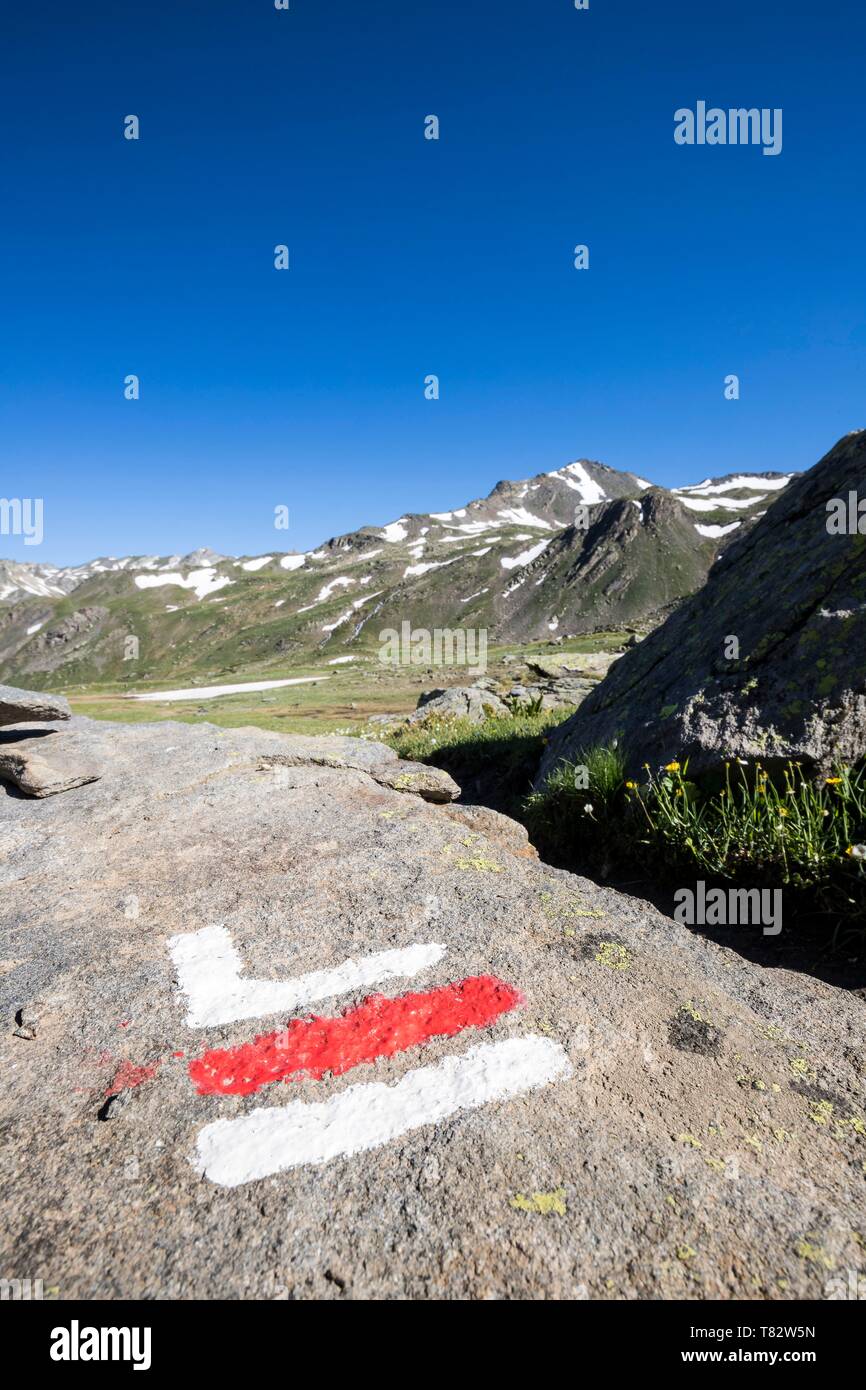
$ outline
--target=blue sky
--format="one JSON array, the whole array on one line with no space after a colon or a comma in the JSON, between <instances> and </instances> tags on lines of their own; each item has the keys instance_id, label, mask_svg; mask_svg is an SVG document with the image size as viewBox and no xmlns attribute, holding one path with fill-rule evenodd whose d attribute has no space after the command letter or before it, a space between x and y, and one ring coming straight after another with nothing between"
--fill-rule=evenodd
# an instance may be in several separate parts
<instances>
[{"instance_id":1,"label":"blue sky","mask_svg":"<svg viewBox=\"0 0 866 1390\"><path fill-rule=\"evenodd\" d=\"M185 551L204 544L233 554L307 548L330 535L410 511L445 510L486 492L499 478L528 476L585 455L670 486L733 470L807 468L846 430L866 425L864 8L853 0L731 0L725 5L598 0L577 12L571 0L446 0L431 6L396 0L293 0L287 13L265 0L163 0L143 5L45 0L6 15L0 88L3 177L0 497L44 497L45 541L37 547L0 535L0 555L68 564L102 554ZM784 151L773 159L754 147L677 147L674 110L697 103L783 108ZM290 246L291 270L273 270L274 244ZM590 271L573 269L574 244L590 245ZM123 400L126 374L141 376L141 400ZM140 116L141 140L123 140L123 117ZM440 116L441 140L423 139L424 116ZM741 399L724 400L726 374L740 375ZM290 531L273 531L276 505L290 508ZM427 374L440 376L440 400L424 400Z\"/></svg>"}]
</instances>

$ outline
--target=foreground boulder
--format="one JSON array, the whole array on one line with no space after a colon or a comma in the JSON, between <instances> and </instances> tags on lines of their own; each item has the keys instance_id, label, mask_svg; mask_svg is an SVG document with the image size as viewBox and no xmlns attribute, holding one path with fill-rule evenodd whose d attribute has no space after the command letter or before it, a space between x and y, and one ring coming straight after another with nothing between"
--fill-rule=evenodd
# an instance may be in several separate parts
<instances>
[{"instance_id":1,"label":"foreground boulder","mask_svg":"<svg viewBox=\"0 0 866 1390\"><path fill-rule=\"evenodd\" d=\"M70 706L64 697L25 690L10 686L0 684L0 726L31 722L40 722L69 719L71 714Z\"/></svg>"},{"instance_id":2,"label":"foreground boulder","mask_svg":"<svg viewBox=\"0 0 866 1390\"><path fill-rule=\"evenodd\" d=\"M35 723L43 724L70 720L71 711L67 701L62 697L0 685L0 783L9 782L26 796L40 798L54 795L98 779L101 771L92 758L87 734L82 731L72 735L61 723L62 732L44 726L36 730L25 727Z\"/></svg>"},{"instance_id":3,"label":"foreground boulder","mask_svg":"<svg viewBox=\"0 0 866 1390\"><path fill-rule=\"evenodd\" d=\"M866 534L856 532L856 498L866 500L866 430L848 435L810 471L795 478L757 524L730 547L713 568L705 585L638 646L627 651L575 713L552 737L537 780L540 786L562 758L576 760L581 749L618 740L631 770L688 758L690 773L706 772L733 756L770 763L792 758L818 770L828 770L837 760L852 764L866 755ZM855 529L838 532L832 520L842 504Z\"/></svg>"},{"instance_id":4,"label":"foreground boulder","mask_svg":"<svg viewBox=\"0 0 866 1390\"><path fill-rule=\"evenodd\" d=\"M12 734L0 735L0 782L7 781L15 785L25 795L40 798L54 795L96 780L101 776L100 768L91 760L89 739L45 730L34 736Z\"/></svg>"},{"instance_id":5,"label":"foreground boulder","mask_svg":"<svg viewBox=\"0 0 866 1390\"><path fill-rule=\"evenodd\" d=\"M863 1002L813 979L760 968L692 934L642 903L540 863L504 817L445 806L381 784L394 755L367 743L168 723L126 726L72 719L103 767L103 779L44 802L0 794L0 1058L5 1159L0 1172L0 1265L6 1278L40 1278L62 1298L820 1298L835 1272L861 1269L865 1162Z\"/></svg>"}]
</instances>

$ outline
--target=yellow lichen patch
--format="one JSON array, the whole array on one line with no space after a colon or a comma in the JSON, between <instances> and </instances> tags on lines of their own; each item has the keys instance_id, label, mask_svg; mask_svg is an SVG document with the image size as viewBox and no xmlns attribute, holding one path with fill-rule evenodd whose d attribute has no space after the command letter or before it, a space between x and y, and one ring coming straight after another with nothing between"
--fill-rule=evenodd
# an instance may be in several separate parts
<instances>
[{"instance_id":1,"label":"yellow lichen patch","mask_svg":"<svg viewBox=\"0 0 866 1390\"><path fill-rule=\"evenodd\" d=\"M683 1262L687 1262L694 1258L697 1253L695 1249L688 1245L679 1245L676 1250L676 1258Z\"/></svg>"},{"instance_id":2,"label":"yellow lichen patch","mask_svg":"<svg viewBox=\"0 0 866 1390\"><path fill-rule=\"evenodd\" d=\"M684 1143L695 1149L700 1149L703 1147L702 1142L690 1133L682 1133L677 1136L679 1142Z\"/></svg>"},{"instance_id":3,"label":"yellow lichen patch","mask_svg":"<svg viewBox=\"0 0 866 1390\"><path fill-rule=\"evenodd\" d=\"M686 1013L697 1023L709 1022L699 1011L690 999L685 1004L681 1006L682 1011Z\"/></svg>"},{"instance_id":4,"label":"yellow lichen patch","mask_svg":"<svg viewBox=\"0 0 866 1390\"><path fill-rule=\"evenodd\" d=\"M805 1057L799 1057L790 1060L789 1065L791 1070L798 1078L814 1080L816 1074Z\"/></svg>"},{"instance_id":5,"label":"yellow lichen patch","mask_svg":"<svg viewBox=\"0 0 866 1390\"><path fill-rule=\"evenodd\" d=\"M808 1236L798 1241L795 1247L796 1254L802 1259L811 1263L817 1264L826 1269L831 1270L835 1268L835 1262L819 1244L815 1243L814 1238Z\"/></svg>"},{"instance_id":6,"label":"yellow lichen patch","mask_svg":"<svg viewBox=\"0 0 866 1390\"><path fill-rule=\"evenodd\" d=\"M763 1155L763 1145L761 1141L755 1134L744 1136L744 1143L751 1147L754 1151L760 1155Z\"/></svg>"},{"instance_id":7,"label":"yellow lichen patch","mask_svg":"<svg viewBox=\"0 0 866 1390\"><path fill-rule=\"evenodd\" d=\"M466 871L473 870L480 872L488 872L495 873L504 872L504 867L492 860L484 858L479 856L474 858L461 858L456 861L456 868Z\"/></svg>"},{"instance_id":8,"label":"yellow lichen patch","mask_svg":"<svg viewBox=\"0 0 866 1390\"><path fill-rule=\"evenodd\" d=\"M778 1128L773 1130L773 1136L778 1143L784 1143L792 1138L791 1134L783 1128Z\"/></svg>"},{"instance_id":9,"label":"yellow lichen patch","mask_svg":"<svg viewBox=\"0 0 866 1390\"><path fill-rule=\"evenodd\" d=\"M725 1172L725 1162L721 1159L707 1156L704 1159L705 1164L715 1171L723 1173Z\"/></svg>"},{"instance_id":10,"label":"yellow lichen patch","mask_svg":"<svg viewBox=\"0 0 866 1390\"><path fill-rule=\"evenodd\" d=\"M545 891L540 896L544 911L550 916L562 918L605 918L607 914L602 910L585 907L572 896L555 904L552 893Z\"/></svg>"},{"instance_id":11,"label":"yellow lichen patch","mask_svg":"<svg viewBox=\"0 0 866 1390\"><path fill-rule=\"evenodd\" d=\"M528 1196L521 1193L516 1194L510 1201L510 1205L517 1210L543 1215L554 1215L565 1216L567 1208L565 1188L559 1188L551 1192L536 1192Z\"/></svg>"},{"instance_id":12,"label":"yellow lichen patch","mask_svg":"<svg viewBox=\"0 0 866 1390\"><path fill-rule=\"evenodd\" d=\"M831 1102L823 1099L822 1101L812 1102L810 1108L810 1117L815 1124L820 1127L827 1127L832 1116L834 1107Z\"/></svg>"},{"instance_id":13,"label":"yellow lichen patch","mask_svg":"<svg viewBox=\"0 0 866 1390\"><path fill-rule=\"evenodd\" d=\"M627 969L631 962L631 957L626 947L620 944L612 942L602 942L595 956L595 961L609 968L620 970Z\"/></svg>"},{"instance_id":14,"label":"yellow lichen patch","mask_svg":"<svg viewBox=\"0 0 866 1390\"><path fill-rule=\"evenodd\" d=\"M787 1041L783 1028L773 1024L768 1024L762 1031L763 1036L769 1040L778 1042Z\"/></svg>"},{"instance_id":15,"label":"yellow lichen patch","mask_svg":"<svg viewBox=\"0 0 866 1390\"><path fill-rule=\"evenodd\" d=\"M737 1084L744 1088L762 1092L767 1090L766 1084L762 1078L746 1073L742 1073L737 1076Z\"/></svg>"}]
</instances>

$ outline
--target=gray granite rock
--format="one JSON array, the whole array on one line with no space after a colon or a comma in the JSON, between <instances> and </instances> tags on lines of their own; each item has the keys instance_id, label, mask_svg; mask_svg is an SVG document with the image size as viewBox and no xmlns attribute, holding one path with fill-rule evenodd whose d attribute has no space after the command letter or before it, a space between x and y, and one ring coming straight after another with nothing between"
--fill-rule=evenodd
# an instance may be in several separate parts
<instances>
[{"instance_id":1,"label":"gray granite rock","mask_svg":"<svg viewBox=\"0 0 866 1390\"><path fill-rule=\"evenodd\" d=\"M418 708L407 718L410 723L422 722L432 716L467 718L474 723L481 723L491 714L507 715L508 708L501 698L490 690L486 679L484 685L457 686L425 692L419 697Z\"/></svg>"},{"instance_id":2,"label":"gray granite rock","mask_svg":"<svg viewBox=\"0 0 866 1390\"><path fill-rule=\"evenodd\" d=\"M52 721L69 719L71 712L68 702L62 696L31 691L0 684L0 727L22 723Z\"/></svg>"},{"instance_id":3,"label":"gray granite rock","mask_svg":"<svg viewBox=\"0 0 866 1390\"><path fill-rule=\"evenodd\" d=\"M344 767L312 760L263 766L263 758L299 752L297 742L267 732L164 723L127 726L73 719L70 729L104 772L100 780L43 801L0 792L0 1133L0 1268L6 1278L40 1278L62 1298L306 1299L821 1298L832 1272L863 1268L865 1048L862 1001L812 978L760 967L691 933L640 901L539 863L501 818L469 815L381 785L376 776L391 764L334 740ZM280 1029L293 1014L336 1015L372 992L369 986L312 1004L213 1024L192 1023L168 942L211 927L224 930L241 966L237 984L284 981L384 951L437 943L442 953L413 975L374 986L388 997L490 974L518 989L522 1001L491 1024L364 1064L345 1074L274 1083L255 1094L200 1094L189 1073L190 1060ZM460 1084L439 1094L445 1111L372 1148L228 1186L201 1171L199 1148L206 1127L289 1106L330 1103L360 1084L388 1088L353 1093L356 1123L366 1126L409 1072L462 1065L471 1048L532 1040L535 1052L565 1060L547 1083L471 1108Z\"/></svg>"},{"instance_id":4,"label":"gray granite rock","mask_svg":"<svg viewBox=\"0 0 866 1390\"><path fill-rule=\"evenodd\" d=\"M100 777L101 771L93 761L87 748L82 748L79 739L67 731L59 732L49 731L28 737L19 737L8 732L0 734L0 782L7 781L18 787L25 795L38 798L51 796L96 780Z\"/></svg>"}]
</instances>

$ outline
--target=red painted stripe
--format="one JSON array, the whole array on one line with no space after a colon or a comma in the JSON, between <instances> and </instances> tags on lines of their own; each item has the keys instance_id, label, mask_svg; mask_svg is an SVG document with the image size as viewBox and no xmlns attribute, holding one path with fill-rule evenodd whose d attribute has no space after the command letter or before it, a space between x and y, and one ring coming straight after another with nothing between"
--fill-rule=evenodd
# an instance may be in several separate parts
<instances>
[{"instance_id":1,"label":"red painted stripe","mask_svg":"<svg viewBox=\"0 0 866 1390\"><path fill-rule=\"evenodd\" d=\"M408 993L394 999L379 995L368 996L359 1006L337 1017L315 1017L290 1021L286 1029L233 1048L211 1050L189 1064L189 1074L200 1094L249 1094L267 1084L299 1075L320 1079L327 1071L337 1076L362 1063L386 1057L438 1037L451 1037L469 1027L484 1027L523 1001L517 990L492 976L477 976L426 992Z\"/></svg>"}]
</instances>

